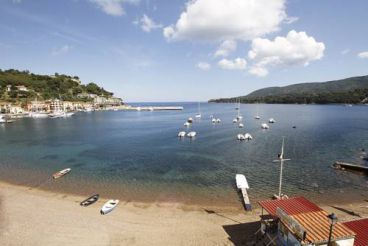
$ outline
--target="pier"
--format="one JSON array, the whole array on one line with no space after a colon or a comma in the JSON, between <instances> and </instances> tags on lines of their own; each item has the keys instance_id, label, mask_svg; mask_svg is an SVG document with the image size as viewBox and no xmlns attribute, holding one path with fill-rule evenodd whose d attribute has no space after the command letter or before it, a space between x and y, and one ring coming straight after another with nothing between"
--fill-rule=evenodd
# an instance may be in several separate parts
<instances>
[{"instance_id":1,"label":"pier","mask_svg":"<svg viewBox=\"0 0 368 246\"><path fill-rule=\"evenodd\" d=\"M181 106L144 106L140 107L133 107L130 109L134 109L138 111L155 111L172 110L181 110L185 109Z\"/></svg>"},{"instance_id":2,"label":"pier","mask_svg":"<svg viewBox=\"0 0 368 246\"><path fill-rule=\"evenodd\" d=\"M247 190L246 188L243 188L239 189L242 196L242 201L244 206L247 211L251 211L252 210L248 194L247 195Z\"/></svg>"},{"instance_id":3,"label":"pier","mask_svg":"<svg viewBox=\"0 0 368 246\"><path fill-rule=\"evenodd\" d=\"M343 162L337 161L333 164L333 166L334 168L340 170L348 170L362 172L366 174L368 174L368 166L364 166L356 164Z\"/></svg>"}]
</instances>

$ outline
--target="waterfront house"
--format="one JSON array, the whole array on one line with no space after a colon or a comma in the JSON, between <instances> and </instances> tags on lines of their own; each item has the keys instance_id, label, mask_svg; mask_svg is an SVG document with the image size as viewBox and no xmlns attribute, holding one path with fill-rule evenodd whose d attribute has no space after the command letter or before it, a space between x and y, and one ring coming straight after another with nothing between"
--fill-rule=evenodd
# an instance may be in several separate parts
<instances>
[{"instance_id":1,"label":"waterfront house","mask_svg":"<svg viewBox=\"0 0 368 246\"><path fill-rule=\"evenodd\" d=\"M18 91L27 92L29 91L27 87L23 85L18 85L20 86L14 86L16 87Z\"/></svg>"},{"instance_id":2,"label":"waterfront house","mask_svg":"<svg viewBox=\"0 0 368 246\"><path fill-rule=\"evenodd\" d=\"M54 112L57 112L64 111L64 105L62 101L58 99L53 99L55 100L51 100L50 105L50 110Z\"/></svg>"},{"instance_id":3,"label":"waterfront house","mask_svg":"<svg viewBox=\"0 0 368 246\"><path fill-rule=\"evenodd\" d=\"M328 213L310 201L303 197L288 198L290 199L260 201L259 204L262 209L261 222L261 226L257 233L257 237L258 241L266 241L269 245L296 246L300 246L304 245L309 246L320 245L322 246L327 245L330 239L330 245L339 246L355 246L354 242L356 233L347 226L335 220L330 220Z\"/></svg>"}]
</instances>

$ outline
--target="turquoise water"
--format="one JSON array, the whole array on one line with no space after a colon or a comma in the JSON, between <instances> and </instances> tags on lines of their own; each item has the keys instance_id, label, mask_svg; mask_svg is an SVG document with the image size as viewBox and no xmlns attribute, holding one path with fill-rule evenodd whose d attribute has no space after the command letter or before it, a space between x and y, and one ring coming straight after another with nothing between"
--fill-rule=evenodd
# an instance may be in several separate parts
<instances>
[{"instance_id":1,"label":"turquoise water","mask_svg":"<svg viewBox=\"0 0 368 246\"><path fill-rule=\"evenodd\" d=\"M184 105L184 111L158 111L152 112L120 111L110 111L86 113L78 113L68 119L21 119L11 124L0 125L0 179L27 186L83 194L98 192L104 196L114 196L128 200L171 201L193 203L214 203L234 205L239 203L233 187L235 173L243 173L248 178L251 199L259 200L270 196L278 191L279 164L272 162L280 151L282 136L285 136L285 157L292 160L285 163L283 192L289 195L304 195L314 199L325 201L336 199L358 199L368 197L368 180L365 176L333 170L331 166L335 160L349 161L364 164L359 157L359 150L364 147L368 149L368 106L347 107L336 105L241 105L241 111L244 118L244 128L240 129L231 121L236 115L235 104L201 104L202 119L193 123L191 129L197 131L197 136L194 140L177 138L178 131L184 129L183 124L188 117L194 117L197 110L197 103L170 103L169 105ZM73 172L56 182L49 180L51 173L70 166ZM254 140L247 142L238 142L235 137L239 132L252 134ZM270 124L270 130L261 130L260 125L271 117L275 118L276 124ZM222 120L221 124L212 125L210 118L210 114ZM257 108L262 120L254 120Z\"/></svg>"}]
</instances>

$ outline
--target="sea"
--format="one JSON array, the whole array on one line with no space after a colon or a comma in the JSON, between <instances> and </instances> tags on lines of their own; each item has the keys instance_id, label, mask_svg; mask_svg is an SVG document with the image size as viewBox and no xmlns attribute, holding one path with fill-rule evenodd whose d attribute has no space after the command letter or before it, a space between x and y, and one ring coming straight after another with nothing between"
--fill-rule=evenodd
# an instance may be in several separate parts
<instances>
[{"instance_id":1,"label":"sea","mask_svg":"<svg viewBox=\"0 0 368 246\"><path fill-rule=\"evenodd\" d=\"M278 193L280 169L280 162L274 162L280 154L283 136L285 140L284 158L291 159L284 162L282 192L290 196L304 196L316 202L324 203L339 202L350 202L368 199L368 178L362 174L336 170L331 167L335 161L342 161L368 165L361 157L364 149L368 151L368 106L347 107L342 105L296 105L240 104L240 112L243 117L244 128L240 128L232 121L237 115L236 104L200 103L201 116L200 120L194 117L198 110L198 103L176 103L135 103L134 106L183 106L184 110L174 111L109 111L79 112L69 118L47 119L22 118L10 124L0 124L0 180L35 189L41 189L68 194L69 193L86 196L98 193L105 198L118 198L125 201L150 202L169 202L196 205L213 205L235 207L240 206L239 196L235 187L235 174L245 174L250 187L248 191L252 202L270 198L274 194ZM57 180L51 179L52 174L64 168L72 168L71 173ZM176 137L179 131L196 131L197 135L194 139ZM254 138L250 141L237 141L238 133L250 133ZM188 128L183 125L189 117L195 118L193 124ZM266 130L261 129L261 123L266 123L271 127ZM221 119L221 123L212 124L212 117ZM272 124L267 122L269 118L274 118L276 122ZM258 114L262 118L258 120L253 117Z\"/></svg>"}]
</instances>

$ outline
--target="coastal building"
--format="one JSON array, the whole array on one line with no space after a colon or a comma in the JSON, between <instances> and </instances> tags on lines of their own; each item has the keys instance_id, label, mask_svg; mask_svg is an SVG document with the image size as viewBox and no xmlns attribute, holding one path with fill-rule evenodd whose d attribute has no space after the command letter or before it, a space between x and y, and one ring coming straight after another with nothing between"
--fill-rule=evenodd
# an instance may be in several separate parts
<instances>
[{"instance_id":1,"label":"coastal building","mask_svg":"<svg viewBox=\"0 0 368 246\"><path fill-rule=\"evenodd\" d=\"M36 101L32 101L26 105L27 112L28 111L32 112L41 111L50 111L50 101L42 101L34 100Z\"/></svg>"},{"instance_id":2,"label":"coastal building","mask_svg":"<svg viewBox=\"0 0 368 246\"><path fill-rule=\"evenodd\" d=\"M108 98L100 96L96 96L93 101L95 107L102 107L115 106L119 106L123 104L122 100L123 99L114 97Z\"/></svg>"},{"instance_id":3,"label":"coastal building","mask_svg":"<svg viewBox=\"0 0 368 246\"><path fill-rule=\"evenodd\" d=\"M363 219L355 220L353 221L343 222L343 224L356 233L355 241L354 242L354 246L367 246L368 244L368 218Z\"/></svg>"},{"instance_id":4,"label":"coastal building","mask_svg":"<svg viewBox=\"0 0 368 246\"><path fill-rule=\"evenodd\" d=\"M330 238L330 245L339 246L355 246L354 242L356 233L347 226L342 223L335 221L331 221L327 212L323 210L315 204L303 197L288 198L290 199L260 201L259 204L262 208L261 223L261 227L258 232L262 235L258 240L267 240L268 245L299 246L305 245L307 246L322 245L327 245ZM267 214L263 215L266 210Z\"/></svg>"},{"instance_id":5,"label":"coastal building","mask_svg":"<svg viewBox=\"0 0 368 246\"><path fill-rule=\"evenodd\" d=\"M57 112L64 111L64 105L62 101L58 99L53 99L55 100L51 100L50 105L50 110L54 112Z\"/></svg>"},{"instance_id":6,"label":"coastal building","mask_svg":"<svg viewBox=\"0 0 368 246\"><path fill-rule=\"evenodd\" d=\"M14 86L16 87L18 91L27 92L29 91L27 87L23 85L18 85L20 86Z\"/></svg>"}]
</instances>

